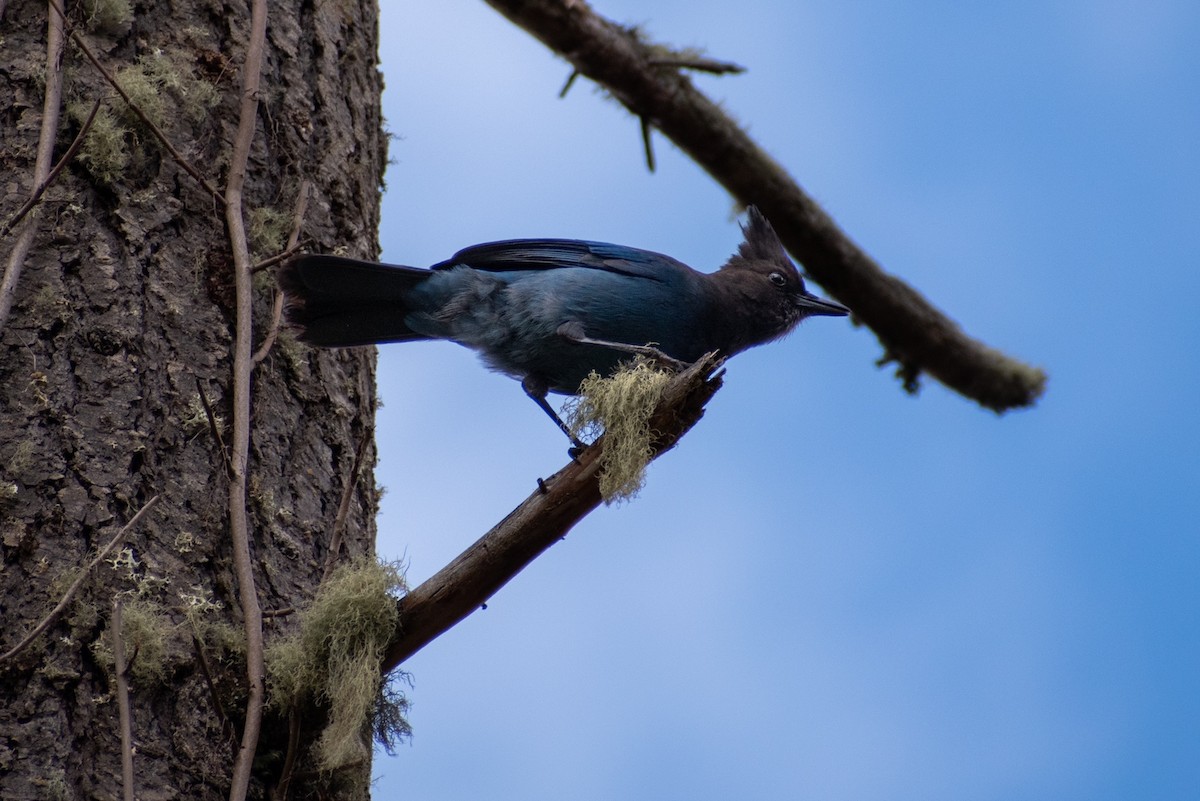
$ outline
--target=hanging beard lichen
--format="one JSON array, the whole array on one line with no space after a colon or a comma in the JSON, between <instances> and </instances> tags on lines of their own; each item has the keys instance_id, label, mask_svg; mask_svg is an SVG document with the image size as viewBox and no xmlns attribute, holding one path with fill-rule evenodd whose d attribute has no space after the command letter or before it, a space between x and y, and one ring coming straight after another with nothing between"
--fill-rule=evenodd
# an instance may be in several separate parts
<instances>
[{"instance_id":1,"label":"hanging beard lichen","mask_svg":"<svg viewBox=\"0 0 1200 801\"><path fill-rule=\"evenodd\" d=\"M309 698L325 701L329 711L328 724L317 743L317 765L326 772L367 757L369 750L363 734L372 727L378 740L386 745L410 733L404 714L408 704L402 695L389 688L380 668L386 647L395 630L397 615L395 594L403 589L403 580L396 565L378 563L367 556L338 567L327 581L322 583L310 607L301 613L299 631L270 645L266 653L271 704L282 711Z\"/></svg>"},{"instance_id":2,"label":"hanging beard lichen","mask_svg":"<svg viewBox=\"0 0 1200 801\"><path fill-rule=\"evenodd\" d=\"M605 436L604 449L600 459L600 491L605 503L627 500L635 496L644 484L645 469L653 454L651 447L652 432L647 424L672 374L659 369L640 356L607 379L593 372L581 385L578 399L570 401L566 410L569 427L576 438L585 435L595 438L602 430Z\"/></svg>"}]
</instances>

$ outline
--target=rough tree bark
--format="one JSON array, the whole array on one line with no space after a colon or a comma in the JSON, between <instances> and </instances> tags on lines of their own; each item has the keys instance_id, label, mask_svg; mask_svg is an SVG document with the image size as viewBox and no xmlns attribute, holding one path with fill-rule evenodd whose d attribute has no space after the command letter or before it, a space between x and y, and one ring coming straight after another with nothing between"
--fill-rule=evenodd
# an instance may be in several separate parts
<instances>
[{"instance_id":1,"label":"rough tree bark","mask_svg":"<svg viewBox=\"0 0 1200 801\"><path fill-rule=\"evenodd\" d=\"M0 240L0 269L25 231L33 237L0 338L0 653L10 649L54 608L87 563L154 495L160 498L86 578L62 616L20 653L0 664L0 798L126 798L120 683L128 683L133 789L140 798L227 798L245 707L245 658L221 636L243 630L229 527L227 449L231 442L234 281L230 241L221 200L190 175L108 85L70 37L74 31L210 187L224 191L238 121L240 76L250 30L250 7L234 0L190 0L137 6L89 0L66 4L67 30L61 51L63 110L54 133L56 158L66 151L95 101L103 101L81 149L28 215ZM271 3L257 121L243 195L255 259L273 256L286 238L304 182L311 186L302 232L310 248L374 257L386 143L381 132L376 10L373 0L313 4L283 0ZM312 595L324 572L333 524L346 483L355 481L342 541L343 555L372 551L377 495L373 479L374 355L368 350L317 352L281 337L254 368L248 481L253 570L268 637L294 624L288 612ZM48 80L47 33L51 10L44 1L0 2L0 176L0 226L9 221L35 190L34 165ZM280 778L289 736L287 717L268 712L248 792L252 798L270 793ZM257 272L253 299L255 348L268 336L275 290L268 269ZM370 764L362 763L324 782L327 797L365 797ZM116 601L122 601L125 637L116 643L129 669L118 683L110 623ZM293 799L316 792L316 780L292 781ZM300 721L300 754L319 730Z\"/></svg>"}]
</instances>

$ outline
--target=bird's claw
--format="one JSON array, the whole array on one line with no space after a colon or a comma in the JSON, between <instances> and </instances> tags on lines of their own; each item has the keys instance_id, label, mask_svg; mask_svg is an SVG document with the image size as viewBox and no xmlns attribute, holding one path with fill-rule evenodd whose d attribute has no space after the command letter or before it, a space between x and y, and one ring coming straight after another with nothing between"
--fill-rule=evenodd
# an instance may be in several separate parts
<instances>
[{"instance_id":1,"label":"bird's claw","mask_svg":"<svg viewBox=\"0 0 1200 801\"><path fill-rule=\"evenodd\" d=\"M682 372L686 369L691 366L691 363L679 360L672 357L661 351L655 350L648 356L655 362L675 372Z\"/></svg>"}]
</instances>

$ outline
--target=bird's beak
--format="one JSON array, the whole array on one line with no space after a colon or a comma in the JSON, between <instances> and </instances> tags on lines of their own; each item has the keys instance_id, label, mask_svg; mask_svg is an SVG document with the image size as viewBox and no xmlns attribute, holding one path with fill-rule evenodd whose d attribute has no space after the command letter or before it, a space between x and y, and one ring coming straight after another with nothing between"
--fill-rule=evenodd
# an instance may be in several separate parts
<instances>
[{"instance_id":1,"label":"bird's beak","mask_svg":"<svg viewBox=\"0 0 1200 801\"><path fill-rule=\"evenodd\" d=\"M809 316L846 316L851 312L848 308L834 301L823 299L808 293L794 297L796 306Z\"/></svg>"}]
</instances>

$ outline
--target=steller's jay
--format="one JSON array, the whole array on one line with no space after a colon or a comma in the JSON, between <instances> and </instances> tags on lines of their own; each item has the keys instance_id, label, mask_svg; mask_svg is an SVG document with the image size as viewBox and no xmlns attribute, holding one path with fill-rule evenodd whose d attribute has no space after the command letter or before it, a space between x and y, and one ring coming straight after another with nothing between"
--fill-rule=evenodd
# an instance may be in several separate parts
<instances>
[{"instance_id":1,"label":"steller's jay","mask_svg":"<svg viewBox=\"0 0 1200 801\"><path fill-rule=\"evenodd\" d=\"M785 335L807 316L846 316L846 307L810 294L767 219L751 206L739 251L715 273L703 274L665 255L619 245L567 239L523 239L477 244L428 269L389 265L325 255L303 255L284 265L278 279L287 297L287 321L299 327L299 339L315 346L336 347L446 338L478 351L487 367L521 380L524 391L581 447L545 399L548 392L573 395L590 372L607 375L632 354L643 354L677 368L715 350L725 357Z\"/></svg>"}]
</instances>

